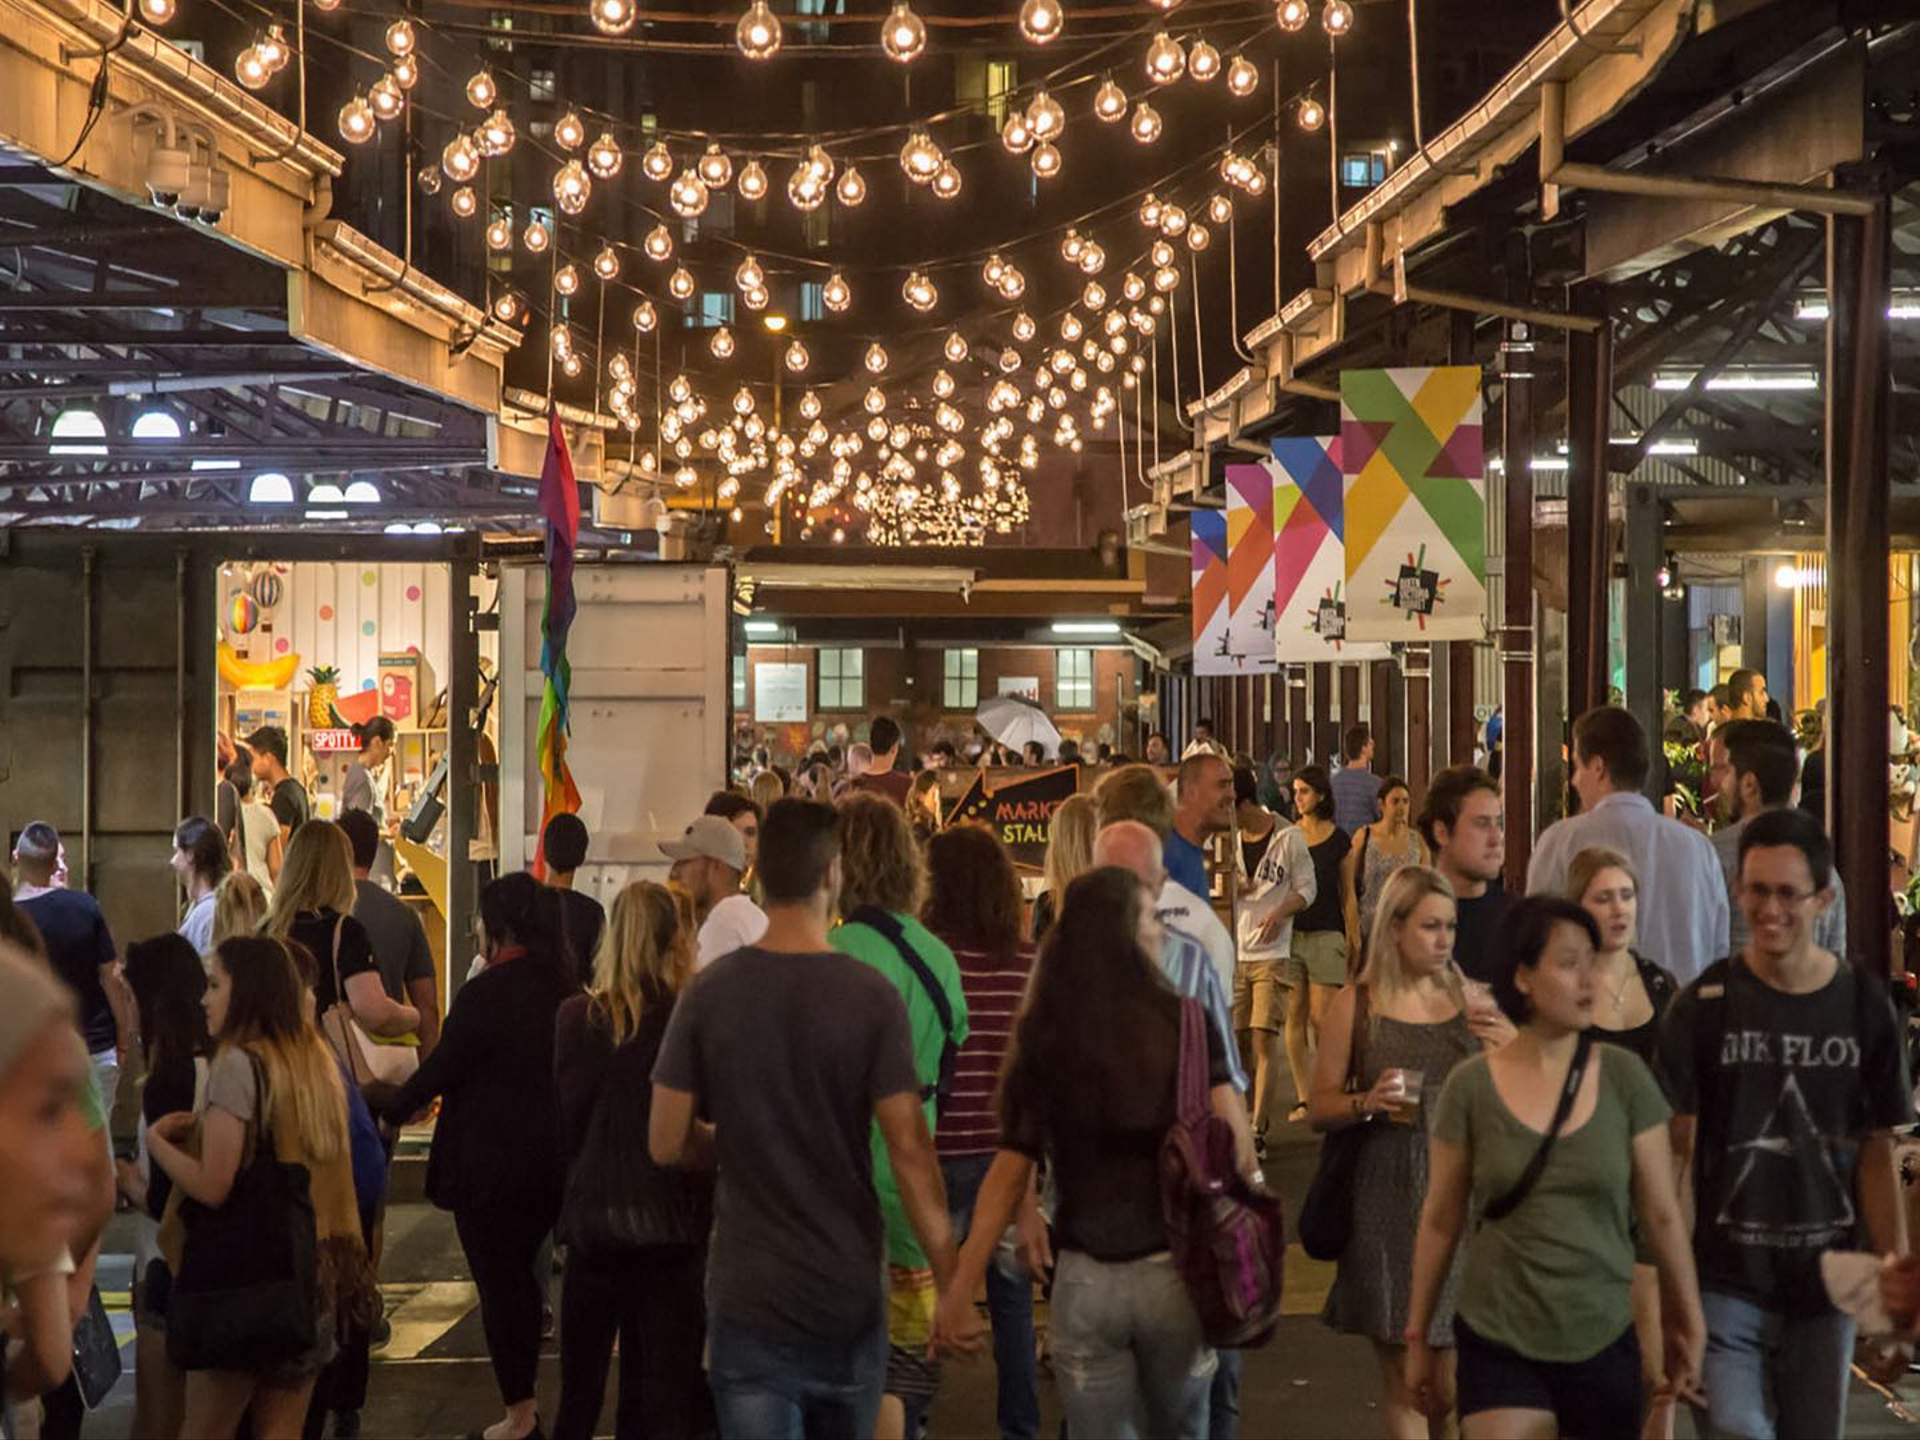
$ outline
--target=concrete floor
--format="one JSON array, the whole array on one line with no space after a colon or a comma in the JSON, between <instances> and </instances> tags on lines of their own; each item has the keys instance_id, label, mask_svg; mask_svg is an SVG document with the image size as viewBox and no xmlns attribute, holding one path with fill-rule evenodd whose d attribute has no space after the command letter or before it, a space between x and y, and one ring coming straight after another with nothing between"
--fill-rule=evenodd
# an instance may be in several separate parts
<instances>
[{"instance_id":1,"label":"concrete floor","mask_svg":"<svg viewBox=\"0 0 1920 1440\"><path fill-rule=\"evenodd\" d=\"M377 1356L362 1430L366 1437L459 1437L498 1418L500 1411L471 1285L450 1218L417 1199L423 1166L403 1154L396 1173L382 1278L393 1339ZM1295 1248L1290 1251L1283 1321L1269 1345L1246 1356L1242 1397L1243 1437L1371 1437L1379 1434L1372 1398L1379 1390L1375 1361L1366 1342L1330 1333L1317 1319L1333 1270L1310 1260ZM990 1357L949 1363L930 1428L937 1437L994 1436L994 1374ZM1293 1215L1310 1179L1317 1147L1304 1124L1280 1126L1265 1169ZM1920 1417L1855 1382L1847 1432L1854 1437L1914 1437ZM124 1296L131 1262L124 1218L111 1230L102 1281L131 1365L131 1323ZM103 1409L88 1417L85 1436L121 1440L131 1428L132 1378L129 1372ZM550 1418L557 1408L558 1352L550 1344L542 1355L539 1386L541 1412ZM1059 1434L1059 1407L1047 1374L1042 1370L1043 1434ZM603 1435L612 1433L611 1395L603 1414ZM1910 1379L1902 1389L1920 1397L1920 1384ZM1291 1097L1280 1097L1275 1112L1283 1116ZM1693 1433L1684 1416L1679 1433Z\"/></svg>"}]
</instances>

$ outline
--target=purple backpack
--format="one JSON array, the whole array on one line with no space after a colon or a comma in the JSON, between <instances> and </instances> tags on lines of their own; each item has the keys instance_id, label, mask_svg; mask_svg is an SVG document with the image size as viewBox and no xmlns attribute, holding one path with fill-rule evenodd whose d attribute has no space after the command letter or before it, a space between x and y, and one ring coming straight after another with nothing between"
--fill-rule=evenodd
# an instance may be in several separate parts
<instances>
[{"instance_id":1,"label":"purple backpack","mask_svg":"<svg viewBox=\"0 0 1920 1440\"><path fill-rule=\"evenodd\" d=\"M1182 1001L1181 1045L1176 1084L1177 1115L1161 1146L1162 1199L1171 1251L1210 1344L1230 1348L1257 1348L1270 1339L1279 1318L1284 1268L1284 1223L1279 1199L1248 1184L1237 1171L1232 1127L1210 1111L1205 1013L1197 1000Z\"/></svg>"}]
</instances>

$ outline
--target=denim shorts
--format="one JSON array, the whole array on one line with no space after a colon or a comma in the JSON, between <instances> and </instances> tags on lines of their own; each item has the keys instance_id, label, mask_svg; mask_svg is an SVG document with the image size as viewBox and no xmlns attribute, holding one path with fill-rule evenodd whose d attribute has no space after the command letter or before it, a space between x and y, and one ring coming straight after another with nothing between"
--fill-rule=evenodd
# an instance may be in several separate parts
<instances>
[{"instance_id":1,"label":"denim shorts","mask_svg":"<svg viewBox=\"0 0 1920 1440\"><path fill-rule=\"evenodd\" d=\"M1642 1421L1642 1361L1636 1334L1631 1326L1593 1356L1577 1362L1536 1361L1478 1334L1458 1315L1455 1319L1458 1413L1461 1417L1502 1408L1542 1411L1554 1414L1560 1435L1566 1440L1605 1439L1636 1434Z\"/></svg>"}]
</instances>

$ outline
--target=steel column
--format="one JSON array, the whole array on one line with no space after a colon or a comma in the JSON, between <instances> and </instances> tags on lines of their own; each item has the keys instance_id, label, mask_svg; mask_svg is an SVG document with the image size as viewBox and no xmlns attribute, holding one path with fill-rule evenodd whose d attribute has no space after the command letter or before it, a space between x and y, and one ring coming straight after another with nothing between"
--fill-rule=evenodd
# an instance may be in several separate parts
<instances>
[{"instance_id":1,"label":"steel column","mask_svg":"<svg viewBox=\"0 0 1920 1440\"><path fill-rule=\"evenodd\" d=\"M1371 682L1371 723L1377 746L1378 768L1385 773L1404 774L1403 768L1405 751L1402 730L1402 710L1398 691L1399 681L1398 667L1390 660L1372 661Z\"/></svg>"},{"instance_id":2,"label":"steel column","mask_svg":"<svg viewBox=\"0 0 1920 1440\"><path fill-rule=\"evenodd\" d=\"M1567 712L1569 720L1607 701L1608 584L1610 573L1608 434L1612 386L1611 326L1605 324L1592 333L1571 332L1567 337L1568 495L1569 598L1568 621ZM1587 284L1569 294L1570 307L1605 318L1606 287Z\"/></svg>"},{"instance_id":3,"label":"steel column","mask_svg":"<svg viewBox=\"0 0 1920 1440\"><path fill-rule=\"evenodd\" d=\"M1839 871L1855 901L1849 905L1847 940L1852 961L1884 972L1892 963L1887 884L1888 788L1886 779L1889 615L1889 538L1888 431L1891 390L1888 329L1890 225L1885 173L1863 166L1843 179L1876 199L1866 216L1834 215L1827 222L1827 289L1832 310L1826 330L1826 403L1827 543L1831 574L1846 581L1828 586L1829 744L1828 827L1835 843Z\"/></svg>"},{"instance_id":4,"label":"steel column","mask_svg":"<svg viewBox=\"0 0 1920 1440\"><path fill-rule=\"evenodd\" d=\"M1437 675L1434 683L1445 683L1447 720L1444 748L1439 733L1434 736L1436 749L1443 749L1446 764L1471 763L1474 746L1474 661L1475 641L1450 641L1444 645L1444 681ZM1454 365L1476 365L1475 328L1478 317L1468 312L1456 311L1449 315L1448 362Z\"/></svg>"},{"instance_id":5,"label":"steel column","mask_svg":"<svg viewBox=\"0 0 1920 1440\"><path fill-rule=\"evenodd\" d=\"M1626 638L1626 703L1656 746L1660 743L1663 715L1660 675L1661 621L1665 602L1656 574L1664 561L1663 520L1660 500L1651 486L1633 485L1626 492L1625 542L1627 569L1625 616ZM1652 785L1660 780L1663 767L1656 765L1648 780ZM1649 793L1657 805L1661 796Z\"/></svg>"},{"instance_id":6,"label":"steel column","mask_svg":"<svg viewBox=\"0 0 1920 1440\"><path fill-rule=\"evenodd\" d=\"M1501 451L1504 461L1503 616L1498 645L1503 674L1503 789L1505 793L1507 889L1523 892L1535 823L1535 703L1532 480L1529 462L1534 450L1534 402L1532 390L1532 327L1522 321L1505 325ZM1508 256L1508 297L1522 303L1532 294L1523 240L1515 239Z\"/></svg>"}]
</instances>

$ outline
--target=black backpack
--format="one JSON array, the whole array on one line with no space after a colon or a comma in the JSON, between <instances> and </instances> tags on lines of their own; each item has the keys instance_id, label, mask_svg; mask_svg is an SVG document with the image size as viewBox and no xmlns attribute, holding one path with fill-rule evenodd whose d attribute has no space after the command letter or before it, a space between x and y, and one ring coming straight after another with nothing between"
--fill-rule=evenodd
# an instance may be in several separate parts
<instances>
[{"instance_id":1,"label":"black backpack","mask_svg":"<svg viewBox=\"0 0 1920 1440\"><path fill-rule=\"evenodd\" d=\"M911 947L899 922L889 913L874 906L865 906L844 917L846 923L866 925L887 939L917 979L933 1006L942 1028L943 1042L937 1082L922 1089L922 1099L936 1099L936 1115L944 1114L952 1095L959 1047L955 1040L953 1010L944 988L925 961Z\"/></svg>"}]
</instances>

